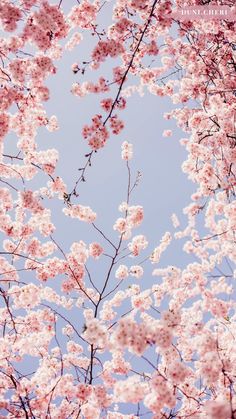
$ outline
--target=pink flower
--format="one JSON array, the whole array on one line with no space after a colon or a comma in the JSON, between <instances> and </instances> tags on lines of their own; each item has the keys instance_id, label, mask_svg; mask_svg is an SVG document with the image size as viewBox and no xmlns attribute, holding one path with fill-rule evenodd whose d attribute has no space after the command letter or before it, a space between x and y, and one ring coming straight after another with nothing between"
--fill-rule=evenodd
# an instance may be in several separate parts
<instances>
[{"instance_id":1,"label":"pink flower","mask_svg":"<svg viewBox=\"0 0 236 419\"><path fill-rule=\"evenodd\" d=\"M128 266L122 265L121 264L117 270L116 269L115 277L118 279L124 279L128 277L129 271L127 267Z\"/></svg>"},{"instance_id":2,"label":"pink flower","mask_svg":"<svg viewBox=\"0 0 236 419\"><path fill-rule=\"evenodd\" d=\"M54 115L52 116L51 116L47 125L47 127L48 131L52 132L58 130L59 128L57 117Z\"/></svg>"},{"instance_id":3,"label":"pink flower","mask_svg":"<svg viewBox=\"0 0 236 419\"><path fill-rule=\"evenodd\" d=\"M145 236L141 235L139 235L134 237L133 237L132 241L128 244L128 247L130 251L131 251L133 256L138 256L141 250L143 250L147 247L148 243Z\"/></svg>"},{"instance_id":4,"label":"pink flower","mask_svg":"<svg viewBox=\"0 0 236 419\"><path fill-rule=\"evenodd\" d=\"M103 253L103 249L99 243L94 243L96 242L89 244L89 252L90 256L94 258L94 259L98 259L101 255Z\"/></svg>"},{"instance_id":5,"label":"pink flower","mask_svg":"<svg viewBox=\"0 0 236 419\"><path fill-rule=\"evenodd\" d=\"M122 158L123 160L127 160L127 161L132 159L133 155L133 146L132 144L127 142L128 141L124 141L122 144L121 149L122 147L122 154L121 152Z\"/></svg>"},{"instance_id":6,"label":"pink flower","mask_svg":"<svg viewBox=\"0 0 236 419\"><path fill-rule=\"evenodd\" d=\"M230 404L228 400L223 400L218 399L218 400L207 400L204 406L204 410L209 418L210 419L224 419L230 417L231 413L231 411Z\"/></svg>"},{"instance_id":7,"label":"pink flower","mask_svg":"<svg viewBox=\"0 0 236 419\"><path fill-rule=\"evenodd\" d=\"M90 223L94 222L96 218L96 213L92 211L90 207L86 207L81 205L72 205L72 206L68 208L64 208L63 211L66 215L70 216L73 218L77 218L83 221Z\"/></svg>"},{"instance_id":8,"label":"pink flower","mask_svg":"<svg viewBox=\"0 0 236 419\"><path fill-rule=\"evenodd\" d=\"M130 275L135 277L137 278L141 278L143 275L143 268L141 266L137 265L133 266L131 266L129 271Z\"/></svg>"},{"instance_id":9,"label":"pink flower","mask_svg":"<svg viewBox=\"0 0 236 419\"><path fill-rule=\"evenodd\" d=\"M163 137L168 137L172 136L172 131L170 130L164 130L163 133Z\"/></svg>"},{"instance_id":10,"label":"pink flower","mask_svg":"<svg viewBox=\"0 0 236 419\"><path fill-rule=\"evenodd\" d=\"M83 39L83 35L81 33L77 32L76 33L75 32L67 43L66 42L65 48L70 51L76 47L82 40Z\"/></svg>"},{"instance_id":11,"label":"pink flower","mask_svg":"<svg viewBox=\"0 0 236 419\"><path fill-rule=\"evenodd\" d=\"M176 214L172 214L171 218L174 228L175 228L179 227L180 223Z\"/></svg>"}]
</instances>

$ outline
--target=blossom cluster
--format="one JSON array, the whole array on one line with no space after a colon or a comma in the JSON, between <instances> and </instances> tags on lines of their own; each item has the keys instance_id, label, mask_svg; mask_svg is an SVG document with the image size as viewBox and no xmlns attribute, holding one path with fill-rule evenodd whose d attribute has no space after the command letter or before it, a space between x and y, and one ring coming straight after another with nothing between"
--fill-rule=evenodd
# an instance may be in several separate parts
<instances>
[{"instance_id":1,"label":"blossom cluster","mask_svg":"<svg viewBox=\"0 0 236 419\"><path fill-rule=\"evenodd\" d=\"M102 29L100 17L111 9L109 2L82 0L71 7L62 2L27 0L2 0L0 7L0 23L7 35L0 42L0 171L0 229L3 239L0 255L0 328L0 416L10 418L32 418L137 419L143 417L163 418L234 419L236 410L235 300L236 256L235 244L236 222L235 188L236 182L235 89L236 23L226 20L212 20L172 21L173 6L182 7L182 1L115 0L111 21ZM119 114L128 106L130 96L138 92L141 96L146 92L171 99L174 107L164 115L167 122L173 118L184 133L180 143L189 153L181 169L197 187L183 211L183 229L175 212L171 217L175 232L167 231L160 238L160 243L150 252L147 248L152 241L143 230L144 208L133 203L133 191L139 182L131 183L133 164L133 145L125 140L121 146L121 155L128 173L126 200L119 205L120 214L110 231L103 231L95 223L106 217L80 201L80 182L84 182L93 158L97 158L113 134L119 136L126 126ZM98 110L92 110L91 123L83 126L82 133L89 149L84 166L74 188L70 191L58 168L59 154L56 148L42 149L37 138L39 129L47 135L59 129L60 122L53 113L50 117L44 103L50 101L49 76L57 77L56 60L63 59L64 49L77 52L78 45L84 43L90 33L93 39L90 52L86 47L87 60L72 63L73 76L79 79L72 84L71 93L79 97L78 106L85 96L93 93L98 95ZM169 266L161 266L161 255L178 239L188 262L184 267L172 265L172 251L168 252ZM76 238L68 236L64 243L60 243L60 225L56 213L57 203L62 207L63 220L82 227L74 230ZM8 134L16 136L14 152L9 154ZM83 226L92 232L89 240L81 240ZM168 137L174 132L167 127L162 136ZM193 6L200 1L186 0L186 6ZM99 73L98 77L89 77L93 69ZM233 0L228 0L229 6L234 6Z\"/></svg>"}]
</instances>

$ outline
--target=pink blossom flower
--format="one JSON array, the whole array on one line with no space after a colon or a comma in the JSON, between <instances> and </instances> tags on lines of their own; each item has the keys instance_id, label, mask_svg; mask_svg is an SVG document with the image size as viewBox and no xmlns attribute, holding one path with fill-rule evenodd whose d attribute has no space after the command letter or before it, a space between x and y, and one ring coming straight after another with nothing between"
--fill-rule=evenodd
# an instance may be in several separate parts
<instances>
[{"instance_id":1,"label":"pink blossom flower","mask_svg":"<svg viewBox=\"0 0 236 419\"><path fill-rule=\"evenodd\" d=\"M127 267L128 266L122 265L121 264L117 270L116 269L115 277L118 279L124 279L128 277L129 271Z\"/></svg>"},{"instance_id":2,"label":"pink blossom flower","mask_svg":"<svg viewBox=\"0 0 236 419\"><path fill-rule=\"evenodd\" d=\"M163 137L168 137L172 136L172 131L170 130L164 130L163 133Z\"/></svg>"},{"instance_id":3,"label":"pink blossom flower","mask_svg":"<svg viewBox=\"0 0 236 419\"><path fill-rule=\"evenodd\" d=\"M94 259L98 259L101 255L103 253L103 249L99 243L94 243L96 242L89 244L89 251L90 257L91 255Z\"/></svg>"},{"instance_id":4,"label":"pink blossom flower","mask_svg":"<svg viewBox=\"0 0 236 419\"><path fill-rule=\"evenodd\" d=\"M128 141L124 141L122 144L122 158L123 160L127 160L127 161L132 159L133 155L133 148L132 144L127 142Z\"/></svg>"}]
</instances>

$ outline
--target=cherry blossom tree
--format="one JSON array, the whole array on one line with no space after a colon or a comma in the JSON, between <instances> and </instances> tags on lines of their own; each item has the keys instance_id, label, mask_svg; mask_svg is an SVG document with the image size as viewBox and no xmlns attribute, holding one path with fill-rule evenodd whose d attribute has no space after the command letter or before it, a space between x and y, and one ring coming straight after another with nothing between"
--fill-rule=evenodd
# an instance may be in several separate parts
<instances>
[{"instance_id":1,"label":"cherry blossom tree","mask_svg":"<svg viewBox=\"0 0 236 419\"><path fill-rule=\"evenodd\" d=\"M0 40L0 73L1 83L0 146L1 150L0 227L2 237L0 277L1 314L0 361L0 418L85 418L132 419L141 417L166 418L191 418L236 419L236 355L235 351L236 319L234 294L236 249L236 203L235 198L236 176L236 26L234 21L222 19L177 20L172 12L183 5L182 0L118 0L111 2L96 0L74 1L68 13L65 0L57 2L38 0L2 0L0 6L0 20L4 32ZM181 229L176 213L171 217L176 233L166 232L151 252L147 253L148 237L140 230L145 212L142 205L132 202L133 192L140 181L140 173L135 177L133 166L133 143L122 140L121 155L127 175L127 185L123 202L118 203L117 218L111 228L116 234L116 241L100 228L96 208L91 208L78 194L101 150L114 135L122 136L123 125L122 112L129 104L129 97L136 92L171 98L175 108L163 116L168 120L174 119L184 134L181 143L189 153L181 169L197 185L188 206L183 209L187 222ZM80 174L71 188L57 172L58 153L56 149L40 149L37 139L38 129L56 131L60 124L56 116L48 116L43 102L50 101L50 92L45 80L51 75L56 76L57 60L61 59L65 50L74 50L87 33L93 36L93 47L81 63L74 63L71 70L78 80L71 87L71 94L82 100L87 94L96 94L97 110L91 121L85 121L81 135L88 146L86 156L79 156L80 166L67 169ZM63 203L63 217L86 223L94 234L94 241L86 243L78 238L67 250L56 239L57 226L52 223L51 203L58 200ZM191 255L192 261L183 269L171 265L161 268L159 261L172 240L184 239L183 251ZM187 0L184 4L197 6L222 5L234 6L234 0L220 1ZM106 259L106 272L99 284L93 277L89 266L103 264ZM18 138L15 153L9 154L5 152L8 135L13 133ZM147 265L152 266L154 280L151 289L142 284ZM101 27L99 15L112 9L109 26ZM29 356L36 361L30 373L25 373L24 367ZM200 235L199 225L202 221L206 234ZM126 405L132 406L132 414L126 414ZM167 138L173 133L168 128L163 134ZM95 74L90 80L88 70ZM125 286L128 277L132 285Z\"/></svg>"}]
</instances>

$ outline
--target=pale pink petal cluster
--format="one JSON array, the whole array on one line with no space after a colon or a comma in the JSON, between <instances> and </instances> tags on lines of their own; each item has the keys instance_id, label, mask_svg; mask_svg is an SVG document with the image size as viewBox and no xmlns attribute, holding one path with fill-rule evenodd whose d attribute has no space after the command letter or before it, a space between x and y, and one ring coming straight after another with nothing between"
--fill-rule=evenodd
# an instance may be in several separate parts
<instances>
[{"instance_id":1,"label":"pale pink petal cluster","mask_svg":"<svg viewBox=\"0 0 236 419\"><path fill-rule=\"evenodd\" d=\"M128 277L129 273L128 267L125 265L120 265L118 269L117 269L115 273L115 277L118 279L124 279Z\"/></svg>"},{"instance_id":2,"label":"pale pink petal cluster","mask_svg":"<svg viewBox=\"0 0 236 419\"><path fill-rule=\"evenodd\" d=\"M70 207L66 208L63 209L64 214L69 216L73 218L77 218L82 221L84 221L90 223L94 222L96 218L96 213L89 207L84 206L77 204L79 205L71 205Z\"/></svg>"},{"instance_id":3,"label":"pale pink petal cluster","mask_svg":"<svg viewBox=\"0 0 236 419\"><path fill-rule=\"evenodd\" d=\"M89 255L95 259L99 259L99 258L102 254L104 250L103 249L101 245L99 243L93 242L94 243L90 243L89 248Z\"/></svg>"},{"instance_id":4,"label":"pale pink petal cluster","mask_svg":"<svg viewBox=\"0 0 236 419\"><path fill-rule=\"evenodd\" d=\"M172 240L171 234L168 232L166 232L161 239L160 244L159 246L155 248L150 257L151 262L154 263L158 263L160 259L161 255L167 248L170 244Z\"/></svg>"},{"instance_id":5,"label":"pale pink petal cluster","mask_svg":"<svg viewBox=\"0 0 236 419\"><path fill-rule=\"evenodd\" d=\"M133 256L138 256L142 250L146 249L146 248L148 245L148 241L147 241L145 236L143 235L136 235L138 236L134 236L132 240L128 245L128 247Z\"/></svg>"},{"instance_id":6,"label":"pale pink petal cluster","mask_svg":"<svg viewBox=\"0 0 236 419\"><path fill-rule=\"evenodd\" d=\"M128 141L124 141L122 144L121 149L122 147L122 154L121 152L122 159L128 161L132 159L133 155L133 146L132 144L127 142Z\"/></svg>"}]
</instances>

